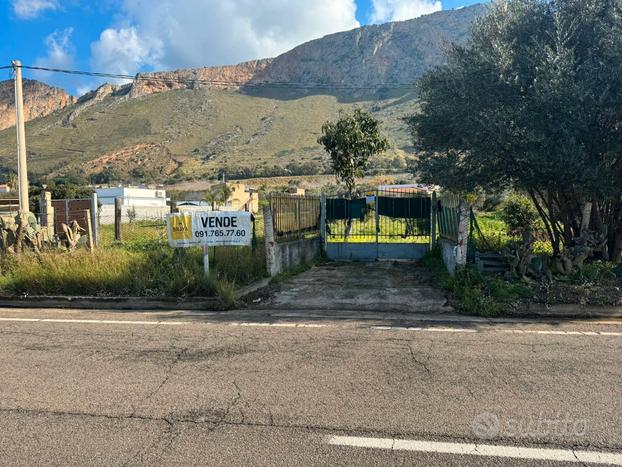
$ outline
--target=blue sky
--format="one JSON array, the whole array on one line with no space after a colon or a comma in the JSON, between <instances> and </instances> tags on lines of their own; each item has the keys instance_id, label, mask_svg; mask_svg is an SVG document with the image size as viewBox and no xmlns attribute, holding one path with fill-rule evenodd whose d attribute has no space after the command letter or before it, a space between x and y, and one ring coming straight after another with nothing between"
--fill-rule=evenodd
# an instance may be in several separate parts
<instances>
[{"instance_id":1,"label":"blue sky","mask_svg":"<svg viewBox=\"0 0 622 467\"><path fill-rule=\"evenodd\" d=\"M11 59L18 58L25 64L61 68L128 74L144 71L237 63L244 60L278 55L303 42L331 33L367 24L406 19L442 9L449 9L472 4L478 0L313 0L164 0L0 0L0 63L8 65ZM101 82L90 78L43 73L26 72L26 76L61 86L78 95L97 85ZM9 72L1 70L0 80L9 78Z\"/></svg>"}]
</instances>

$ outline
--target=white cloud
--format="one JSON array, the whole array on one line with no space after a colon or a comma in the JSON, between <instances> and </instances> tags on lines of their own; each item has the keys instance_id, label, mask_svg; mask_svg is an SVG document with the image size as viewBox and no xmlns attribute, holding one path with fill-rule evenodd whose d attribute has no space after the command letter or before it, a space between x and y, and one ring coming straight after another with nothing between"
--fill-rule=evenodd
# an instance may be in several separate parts
<instances>
[{"instance_id":1,"label":"white cloud","mask_svg":"<svg viewBox=\"0 0 622 467\"><path fill-rule=\"evenodd\" d=\"M73 66L75 59L75 48L71 41L71 36L73 32L73 28L67 28L63 30L57 30L46 37L45 42L47 50L46 56L37 58L35 62L35 66L67 69Z\"/></svg>"},{"instance_id":2,"label":"white cloud","mask_svg":"<svg viewBox=\"0 0 622 467\"><path fill-rule=\"evenodd\" d=\"M37 58L34 62L34 66L47 68L70 69L74 68L76 56L76 51L71 39L73 28L68 28L61 30L56 30L45 38L46 55ZM32 77L50 84L67 88L73 87L81 79L74 76L57 73L42 71L32 71Z\"/></svg>"},{"instance_id":3,"label":"white cloud","mask_svg":"<svg viewBox=\"0 0 622 467\"><path fill-rule=\"evenodd\" d=\"M59 8L58 0L13 0L12 3L14 13L20 18L25 19L32 19L37 17L42 12L46 10L55 10Z\"/></svg>"},{"instance_id":4,"label":"white cloud","mask_svg":"<svg viewBox=\"0 0 622 467\"><path fill-rule=\"evenodd\" d=\"M134 74L138 69L154 60L153 51L156 48L151 46L140 38L134 27L117 29L107 29L102 32L98 41L91 44L92 62L97 71L119 74Z\"/></svg>"},{"instance_id":5,"label":"white cloud","mask_svg":"<svg viewBox=\"0 0 622 467\"><path fill-rule=\"evenodd\" d=\"M380 23L390 21L398 21L410 19L442 10L441 1L435 0L372 0L372 12L370 20L375 23Z\"/></svg>"},{"instance_id":6,"label":"white cloud","mask_svg":"<svg viewBox=\"0 0 622 467\"><path fill-rule=\"evenodd\" d=\"M142 68L165 69L230 64L252 59L276 56L303 42L331 33L354 28L360 25L355 19L356 5L354 0L261 0L124 0L121 18L114 28L104 31L98 41L92 44L92 69L133 73Z\"/></svg>"}]
</instances>

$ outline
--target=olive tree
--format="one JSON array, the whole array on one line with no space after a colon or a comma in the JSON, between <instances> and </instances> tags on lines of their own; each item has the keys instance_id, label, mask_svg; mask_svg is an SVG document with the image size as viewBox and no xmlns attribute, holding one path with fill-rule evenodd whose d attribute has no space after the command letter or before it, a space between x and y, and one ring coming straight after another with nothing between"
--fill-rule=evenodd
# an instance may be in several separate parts
<instances>
[{"instance_id":1,"label":"olive tree","mask_svg":"<svg viewBox=\"0 0 622 467\"><path fill-rule=\"evenodd\" d=\"M491 6L488 14L474 24L471 41L465 46L454 46L447 52L447 63L428 72L419 80L420 110L408 119L419 155L416 170L421 180L437 183L457 191L516 189L527 193L534 203L547 231L555 254L575 244L587 228L602 235L608 246L603 255L619 261L622 255L622 0L501 0Z\"/></svg>"},{"instance_id":2,"label":"olive tree","mask_svg":"<svg viewBox=\"0 0 622 467\"><path fill-rule=\"evenodd\" d=\"M381 154L389 148L388 140L381 134L379 121L362 109L357 109L351 114L340 112L340 118L335 122L326 122L322 127L322 135L318 139L318 143L322 145L330 156L333 169L336 175L346 186L350 199L354 196L356 185L356 178L363 176L370 160L373 156Z\"/></svg>"}]
</instances>

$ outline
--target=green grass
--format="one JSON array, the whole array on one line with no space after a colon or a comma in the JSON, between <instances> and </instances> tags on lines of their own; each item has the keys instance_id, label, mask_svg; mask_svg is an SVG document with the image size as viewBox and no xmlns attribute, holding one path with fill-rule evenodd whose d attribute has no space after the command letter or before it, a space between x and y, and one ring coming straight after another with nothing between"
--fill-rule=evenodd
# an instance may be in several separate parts
<instances>
[{"instance_id":1,"label":"green grass","mask_svg":"<svg viewBox=\"0 0 622 467\"><path fill-rule=\"evenodd\" d=\"M430 235L409 235L404 238L401 236L407 232L407 225L405 220L401 219L392 219L381 217L380 222L380 229L378 240L381 243L419 243L430 244ZM353 219L349 237L346 242L353 243L372 243L376 242L376 235L375 231L376 227L375 218L369 217L362 222L358 219ZM342 221L328 223L331 234L327 236L327 242L332 243L340 243L345 241L346 222Z\"/></svg>"},{"instance_id":2,"label":"green grass","mask_svg":"<svg viewBox=\"0 0 622 467\"><path fill-rule=\"evenodd\" d=\"M134 296L157 297L219 297L224 305L231 305L235 288L245 285L265 276L265 253L262 248L239 247L217 248L215 256L211 250L210 276L206 277L203 270L203 253L201 248L174 249L156 242L145 240L141 243L98 249L92 253L84 249L68 252L46 252L41 254L25 253L19 261L13 256L3 255L0 265L0 290L7 294L52 295Z\"/></svg>"},{"instance_id":3,"label":"green grass","mask_svg":"<svg viewBox=\"0 0 622 467\"><path fill-rule=\"evenodd\" d=\"M500 211L492 212L477 212L476 216L478 224L482 232L484 240L476 231L474 237L474 245L477 250L482 251L490 251L488 250L500 251L508 246L513 242L520 242L522 238L509 236L507 233L507 227L505 223L501 218ZM552 255L552 248L549 241L537 240L534 244L534 252L537 254L543 254Z\"/></svg>"}]
</instances>

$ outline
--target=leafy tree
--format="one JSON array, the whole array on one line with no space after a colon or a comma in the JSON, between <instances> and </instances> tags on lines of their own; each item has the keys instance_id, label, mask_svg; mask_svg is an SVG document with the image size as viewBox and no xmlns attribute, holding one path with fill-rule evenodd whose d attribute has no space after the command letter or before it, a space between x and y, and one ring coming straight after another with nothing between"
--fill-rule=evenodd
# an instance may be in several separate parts
<instances>
[{"instance_id":1,"label":"leafy tree","mask_svg":"<svg viewBox=\"0 0 622 467\"><path fill-rule=\"evenodd\" d=\"M11 191L16 191L18 188L18 180L17 173L13 171L11 171L6 174L5 179L6 177L6 183L8 187Z\"/></svg>"},{"instance_id":2,"label":"leafy tree","mask_svg":"<svg viewBox=\"0 0 622 467\"><path fill-rule=\"evenodd\" d=\"M216 205L220 206L224 205L228 201L231 196L232 192L231 188L225 183L223 183L210 187L204 194L204 200L211 204L212 210L216 210Z\"/></svg>"},{"instance_id":3,"label":"leafy tree","mask_svg":"<svg viewBox=\"0 0 622 467\"><path fill-rule=\"evenodd\" d=\"M371 157L382 153L389 149L389 144L387 139L381 135L379 122L368 113L360 109L356 109L353 114L340 113L340 119L336 122L326 122L322 127L322 135L318 139L318 143L323 145L326 151L330 155L334 172L345 183L350 198L354 195L356 184L356 178L364 175Z\"/></svg>"},{"instance_id":4,"label":"leafy tree","mask_svg":"<svg viewBox=\"0 0 622 467\"><path fill-rule=\"evenodd\" d=\"M91 179L92 183L97 184L108 184L120 181L120 176L114 168L109 167L105 167L103 170L98 173L91 175Z\"/></svg>"},{"instance_id":5,"label":"leafy tree","mask_svg":"<svg viewBox=\"0 0 622 467\"><path fill-rule=\"evenodd\" d=\"M505 202L501 211L501 218L505 223L508 229L509 235L521 235L524 231L529 230L534 231L538 226L539 215L529 198L520 195L516 195L511 197Z\"/></svg>"},{"instance_id":6,"label":"leafy tree","mask_svg":"<svg viewBox=\"0 0 622 467\"><path fill-rule=\"evenodd\" d=\"M487 190L492 191L512 187L529 195L542 219L556 254L575 243L581 232L584 211L590 216L592 230L607 234L611 259L620 260L622 253L622 0L503 0L492 5L488 15L475 23L471 41L465 46L455 46L448 51L447 64L433 69L419 81L421 110L408 119L420 156L415 169L423 181L435 182L457 191Z\"/></svg>"}]
</instances>

